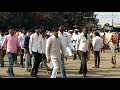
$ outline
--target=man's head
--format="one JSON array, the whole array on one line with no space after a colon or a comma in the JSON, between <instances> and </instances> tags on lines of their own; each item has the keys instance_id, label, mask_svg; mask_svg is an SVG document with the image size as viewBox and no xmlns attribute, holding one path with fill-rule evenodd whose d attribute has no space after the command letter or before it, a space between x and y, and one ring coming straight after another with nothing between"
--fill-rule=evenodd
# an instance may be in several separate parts
<instances>
[{"instance_id":1,"label":"man's head","mask_svg":"<svg viewBox=\"0 0 120 90\"><path fill-rule=\"evenodd\" d=\"M33 29L31 29L28 31L29 35L29 36L33 34L34 33Z\"/></svg>"},{"instance_id":2,"label":"man's head","mask_svg":"<svg viewBox=\"0 0 120 90\"><path fill-rule=\"evenodd\" d=\"M82 31L86 37L86 34L87 36L88 30L86 28L83 28Z\"/></svg>"},{"instance_id":3,"label":"man's head","mask_svg":"<svg viewBox=\"0 0 120 90\"><path fill-rule=\"evenodd\" d=\"M65 30L65 26L63 24L59 26L59 30L62 34Z\"/></svg>"},{"instance_id":4,"label":"man's head","mask_svg":"<svg viewBox=\"0 0 120 90\"><path fill-rule=\"evenodd\" d=\"M75 34L78 34L79 30L78 29L74 29Z\"/></svg>"},{"instance_id":5,"label":"man's head","mask_svg":"<svg viewBox=\"0 0 120 90\"><path fill-rule=\"evenodd\" d=\"M97 32L93 33L96 35L94 36L99 36L101 35Z\"/></svg>"},{"instance_id":6,"label":"man's head","mask_svg":"<svg viewBox=\"0 0 120 90\"><path fill-rule=\"evenodd\" d=\"M40 26L35 26L35 32L39 34L41 31L41 30Z\"/></svg>"},{"instance_id":7,"label":"man's head","mask_svg":"<svg viewBox=\"0 0 120 90\"><path fill-rule=\"evenodd\" d=\"M26 32L25 27L22 28L22 32L25 36Z\"/></svg>"},{"instance_id":8,"label":"man's head","mask_svg":"<svg viewBox=\"0 0 120 90\"><path fill-rule=\"evenodd\" d=\"M58 37L58 31L59 31L57 27L53 27L55 28L51 28L53 29L51 30L54 36Z\"/></svg>"},{"instance_id":9,"label":"man's head","mask_svg":"<svg viewBox=\"0 0 120 90\"><path fill-rule=\"evenodd\" d=\"M5 31L1 30L0 31L1 36L4 36L4 32Z\"/></svg>"},{"instance_id":10,"label":"man's head","mask_svg":"<svg viewBox=\"0 0 120 90\"><path fill-rule=\"evenodd\" d=\"M14 28L11 26L9 26L8 29L9 34L14 35Z\"/></svg>"},{"instance_id":11,"label":"man's head","mask_svg":"<svg viewBox=\"0 0 120 90\"><path fill-rule=\"evenodd\" d=\"M47 36L46 35L46 30L43 30L41 34L42 34L43 37Z\"/></svg>"}]
</instances>

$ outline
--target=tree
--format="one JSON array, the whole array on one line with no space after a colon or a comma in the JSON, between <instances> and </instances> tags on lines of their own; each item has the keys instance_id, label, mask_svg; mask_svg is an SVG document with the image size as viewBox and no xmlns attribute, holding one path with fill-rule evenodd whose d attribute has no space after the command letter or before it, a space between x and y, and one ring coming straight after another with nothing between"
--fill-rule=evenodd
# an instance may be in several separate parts
<instances>
[{"instance_id":1,"label":"tree","mask_svg":"<svg viewBox=\"0 0 120 90\"><path fill-rule=\"evenodd\" d=\"M74 25L76 25L80 27L85 27L86 24L90 22L95 22L94 12L0 12L0 25L2 26L9 27L7 26L11 25L18 28L27 27L28 29L34 27L35 25L39 25L44 27L44 28L49 30L54 26L58 26L58 25L63 23L69 28L73 28Z\"/></svg>"}]
</instances>

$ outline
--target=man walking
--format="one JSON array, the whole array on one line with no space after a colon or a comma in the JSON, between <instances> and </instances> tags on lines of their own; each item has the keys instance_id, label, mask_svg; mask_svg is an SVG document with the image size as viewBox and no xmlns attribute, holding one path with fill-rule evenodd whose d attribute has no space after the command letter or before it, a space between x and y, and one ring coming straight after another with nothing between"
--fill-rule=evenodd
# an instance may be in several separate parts
<instances>
[{"instance_id":1,"label":"man walking","mask_svg":"<svg viewBox=\"0 0 120 90\"><path fill-rule=\"evenodd\" d=\"M61 54L62 52L63 56L65 54L64 49L62 45L62 43L60 37L58 35L58 28L54 28L52 29L53 35L52 36L48 38L46 46L46 55L48 63L50 63L50 59L52 61L53 67L52 73L50 77L51 78L56 78L57 74L57 70L58 72L59 68L62 69L59 67L62 67ZM65 58L67 59L66 56Z\"/></svg>"},{"instance_id":2,"label":"man walking","mask_svg":"<svg viewBox=\"0 0 120 90\"><path fill-rule=\"evenodd\" d=\"M35 26L35 33L30 36L29 47L30 54L34 56L34 61L35 59L34 65L31 72L31 76L36 77L38 72L38 67L40 63L40 62L42 59L41 60L42 56L42 35L40 33L40 29L42 29L38 26Z\"/></svg>"},{"instance_id":3,"label":"man walking","mask_svg":"<svg viewBox=\"0 0 120 90\"><path fill-rule=\"evenodd\" d=\"M7 51L8 55L9 65L8 72L11 77L14 77L15 76L13 70L13 61L15 60L17 53L17 48L21 49L20 42L17 36L14 35L14 28L10 26L9 28L8 26L9 33L10 34L6 36L2 44L2 51L4 47L7 46Z\"/></svg>"}]
</instances>

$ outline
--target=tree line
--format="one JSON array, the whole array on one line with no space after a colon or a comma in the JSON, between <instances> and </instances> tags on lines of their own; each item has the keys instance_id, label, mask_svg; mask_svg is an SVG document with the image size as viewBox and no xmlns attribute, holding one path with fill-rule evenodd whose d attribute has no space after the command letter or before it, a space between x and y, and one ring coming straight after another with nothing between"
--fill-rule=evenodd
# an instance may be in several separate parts
<instances>
[{"instance_id":1,"label":"tree line","mask_svg":"<svg viewBox=\"0 0 120 90\"><path fill-rule=\"evenodd\" d=\"M17 28L27 27L25 28L29 29L35 26L35 25L39 25L44 28L48 30L50 30L53 26L57 26L57 25L65 23L64 24L70 29L72 29L74 25L79 25L77 26L84 27L87 23L92 22L96 23L95 22L94 12L0 12L0 27L3 29L5 29L9 26L13 26Z\"/></svg>"}]
</instances>

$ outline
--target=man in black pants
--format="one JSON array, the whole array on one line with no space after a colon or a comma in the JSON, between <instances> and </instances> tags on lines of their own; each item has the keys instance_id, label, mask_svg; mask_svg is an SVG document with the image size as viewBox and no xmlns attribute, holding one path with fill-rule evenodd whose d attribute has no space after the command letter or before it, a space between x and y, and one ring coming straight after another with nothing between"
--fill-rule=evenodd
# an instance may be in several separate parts
<instances>
[{"instance_id":1,"label":"man in black pants","mask_svg":"<svg viewBox=\"0 0 120 90\"><path fill-rule=\"evenodd\" d=\"M23 60L24 52L24 45L25 39L27 35L26 34L25 28L22 28L22 34L18 37L20 41L21 49L20 59L20 63L22 68L24 67L23 64L24 58Z\"/></svg>"},{"instance_id":2,"label":"man in black pants","mask_svg":"<svg viewBox=\"0 0 120 90\"><path fill-rule=\"evenodd\" d=\"M95 38L93 38L93 42L92 45L93 43L93 48L95 60L95 66L92 68L99 68L100 62L100 52L102 47L103 49L103 40L100 36L98 32L95 32Z\"/></svg>"},{"instance_id":3,"label":"man in black pants","mask_svg":"<svg viewBox=\"0 0 120 90\"><path fill-rule=\"evenodd\" d=\"M79 54L81 58L80 57L81 62L81 66L79 72L79 74L83 74L84 77L86 77L87 71L87 57L88 51L91 49L89 48L90 42L90 38L88 37L86 28L84 28L82 33L81 34L78 38L76 44L76 50L78 54Z\"/></svg>"},{"instance_id":4,"label":"man in black pants","mask_svg":"<svg viewBox=\"0 0 120 90\"><path fill-rule=\"evenodd\" d=\"M31 76L36 77L38 72L38 67L42 59L41 60L42 56L41 53L42 55L42 35L40 33L41 28L39 26L35 26L35 33L30 36L29 47L30 56L31 55L33 55L35 59L35 61L31 72Z\"/></svg>"}]
</instances>

